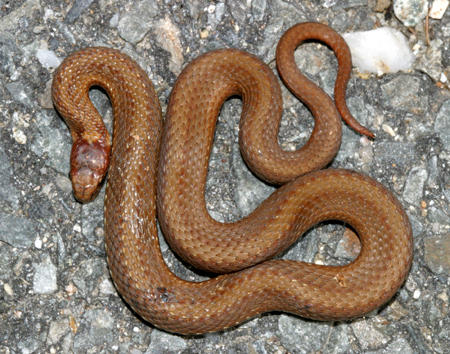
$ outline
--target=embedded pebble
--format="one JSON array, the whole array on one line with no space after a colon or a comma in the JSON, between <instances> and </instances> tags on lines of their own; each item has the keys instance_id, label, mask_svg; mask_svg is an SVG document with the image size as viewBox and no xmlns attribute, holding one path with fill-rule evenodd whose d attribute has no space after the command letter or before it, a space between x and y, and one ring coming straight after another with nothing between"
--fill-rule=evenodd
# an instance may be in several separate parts
<instances>
[{"instance_id":1,"label":"embedded pebble","mask_svg":"<svg viewBox=\"0 0 450 354\"><path fill-rule=\"evenodd\" d=\"M448 0L434 0L431 7L429 12L429 16L434 19L442 19L449 5L450 1Z\"/></svg>"},{"instance_id":2,"label":"embedded pebble","mask_svg":"<svg viewBox=\"0 0 450 354\"><path fill-rule=\"evenodd\" d=\"M309 352L315 352L320 350L322 343L320 339L322 335L330 331L330 323L314 322L303 322L297 318L282 314L278 321L278 332L280 336L280 339L285 348L290 352L295 352L299 345L299 338L301 338L301 343L302 351L306 353Z\"/></svg>"},{"instance_id":3,"label":"embedded pebble","mask_svg":"<svg viewBox=\"0 0 450 354\"><path fill-rule=\"evenodd\" d=\"M373 324L366 321L355 321L351 326L363 349L367 350L368 349L375 348L387 343L388 340L385 335L381 332L374 328Z\"/></svg>"},{"instance_id":4,"label":"embedded pebble","mask_svg":"<svg viewBox=\"0 0 450 354\"><path fill-rule=\"evenodd\" d=\"M180 37L180 32L176 25L171 21L169 17L166 17L158 22L155 28L156 39L160 46L171 54L171 59L169 62L169 68L174 74L178 75L180 72L184 61L183 54L183 50L181 46Z\"/></svg>"},{"instance_id":5,"label":"embedded pebble","mask_svg":"<svg viewBox=\"0 0 450 354\"><path fill-rule=\"evenodd\" d=\"M428 0L394 0L393 5L394 12L397 18L402 21L405 26L414 26L424 19L427 13L428 9Z\"/></svg>"},{"instance_id":6,"label":"embedded pebble","mask_svg":"<svg viewBox=\"0 0 450 354\"><path fill-rule=\"evenodd\" d=\"M404 199L410 203L417 206L420 202L423 195L423 190L425 182L428 177L428 173L426 169L418 167L413 167L409 173L407 178L406 183L403 194Z\"/></svg>"},{"instance_id":7,"label":"embedded pebble","mask_svg":"<svg viewBox=\"0 0 450 354\"><path fill-rule=\"evenodd\" d=\"M27 140L27 138L24 132L20 129L16 127L13 127L12 132L13 137L17 143L22 144L26 144Z\"/></svg>"},{"instance_id":8,"label":"embedded pebble","mask_svg":"<svg viewBox=\"0 0 450 354\"><path fill-rule=\"evenodd\" d=\"M14 99L19 102L25 105L26 106L31 106L32 104L32 99L31 101L32 96L31 89L23 84L22 82L12 82L7 84L6 83L6 88Z\"/></svg>"},{"instance_id":9,"label":"embedded pebble","mask_svg":"<svg viewBox=\"0 0 450 354\"><path fill-rule=\"evenodd\" d=\"M415 353L415 352L408 341L406 339L402 338L398 338L386 346L386 348L381 349L373 351L367 351L368 354L397 354L395 353L402 354L411 354Z\"/></svg>"},{"instance_id":10,"label":"embedded pebble","mask_svg":"<svg viewBox=\"0 0 450 354\"><path fill-rule=\"evenodd\" d=\"M400 74L400 75L381 85L382 92L386 105L393 109L397 109L409 112L415 114L423 114L426 110L428 104L428 100L427 96L421 95L420 92L422 85L421 80L417 77L405 74Z\"/></svg>"},{"instance_id":11,"label":"embedded pebble","mask_svg":"<svg viewBox=\"0 0 450 354\"><path fill-rule=\"evenodd\" d=\"M186 340L181 337L154 329L152 330L151 337L151 341L150 345L144 354L158 354L164 352L168 347L173 352L180 352L186 349L187 345Z\"/></svg>"},{"instance_id":12,"label":"embedded pebble","mask_svg":"<svg viewBox=\"0 0 450 354\"><path fill-rule=\"evenodd\" d=\"M92 4L94 0L75 0L72 6L66 16L65 21L68 23L72 23L77 19L78 19L83 12Z\"/></svg>"},{"instance_id":13,"label":"embedded pebble","mask_svg":"<svg viewBox=\"0 0 450 354\"><path fill-rule=\"evenodd\" d=\"M120 17L117 28L121 37L125 40L133 44L140 42L145 36L152 26L152 22L150 19L158 15L158 7L157 2L140 0L133 3L132 8L125 12ZM145 22L141 20L145 18Z\"/></svg>"},{"instance_id":14,"label":"embedded pebble","mask_svg":"<svg viewBox=\"0 0 450 354\"><path fill-rule=\"evenodd\" d=\"M5 242L15 247L22 248L26 248L32 245L35 234L35 227L34 222L30 220L23 217L12 215L5 214L0 211L0 240Z\"/></svg>"},{"instance_id":15,"label":"embedded pebble","mask_svg":"<svg viewBox=\"0 0 450 354\"><path fill-rule=\"evenodd\" d=\"M40 63L46 68L55 68L59 66L62 60L56 56L56 55L53 51L46 49L38 49L36 52L36 56Z\"/></svg>"},{"instance_id":16,"label":"embedded pebble","mask_svg":"<svg viewBox=\"0 0 450 354\"><path fill-rule=\"evenodd\" d=\"M434 127L434 131L439 135L445 149L450 151L450 100L446 100L442 105L436 117Z\"/></svg>"},{"instance_id":17,"label":"embedded pebble","mask_svg":"<svg viewBox=\"0 0 450 354\"><path fill-rule=\"evenodd\" d=\"M47 260L39 264L35 264L35 273L33 279L33 291L38 294L51 294L57 290L57 270L55 266L51 262L48 258Z\"/></svg>"},{"instance_id":18,"label":"embedded pebble","mask_svg":"<svg viewBox=\"0 0 450 354\"><path fill-rule=\"evenodd\" d=\"M434 273L439 274L443 274L450 275L450 233L445 233L447 234L433 236L426 239L424 244L425 248L425 260L428 266Z\"/></svg>"},{"instance_id":19,"label":"embedded pebble","mask_svg":"<svg viewBox=\"0 0 450 354\"><path fill-rule=\"evenodd\" d=\"M111 314L108 310L98 309L88 309L83 315L81 322L74 340L73 347L74 351L79 352L86 352L92 349L93 346L111 346L109 345L113 340L114 336L118 334L114 330L115 321Z\"/></svg>"},{"instance_id":20,"label":"embedded pebble","mask_svg":"<svg viewBox=\"0 0 450 354\"><path fill-rule=\"evenodd\" d=\"M47 340L49 344L54 344L58 343L60 339L70 331L69 322L70 321L66 318L62 318L62 319L50 322L50 328L49 328Z\"/></svg>"}]
</instances>

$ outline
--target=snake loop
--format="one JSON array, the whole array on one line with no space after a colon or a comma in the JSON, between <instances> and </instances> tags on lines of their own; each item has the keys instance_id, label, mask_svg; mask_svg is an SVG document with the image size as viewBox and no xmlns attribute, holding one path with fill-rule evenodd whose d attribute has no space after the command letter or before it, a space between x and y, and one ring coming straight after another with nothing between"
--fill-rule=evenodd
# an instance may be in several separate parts
<instances>
[{"instance_id":1,"label":"snake loop","mask_svg":"<svg viewBox=\"0 0 450 354\"><path fill-rule=\"evenodd\" d=\"M142 318L165 330L185 334L195 334L221 330L267 311L283 311L318 320L340 320L361 316L387 302L402 284L409 270L412 258L411 228L407 217L400 204L390 192L369 177L351 171L331 169L316 171L328 164L338 151L341 137L341 125L338 111L330 98L301 74L293 62L293 50L306 38L322 40L336 52L340 67L335 90L336 104L345 120L359 131L370 136L370 132L356 123L345 110L345 87L350 73L351 63L348 49L340 36L325 25L308 23L295 26L281 39L277 51L277 66L286 84L309 107L315 118L315 126L311 137L304 147L294 152L283 151L277 143L278 129L282 108L280 89L272 71L254 56L234 49L213 51L200 57L187 66L178 79L171 95L164 127L157 96L145 72L130 58L116 50L105 48L88 48L77 52L65 59L55 74L52 91L55 105L69 126L73 139L71 176L76 197L82 201L89 201L107 169L108 179L105 202L105 226L107 259L115 286L126 301ZM211 218L206 209L204 195L208 163L217 115L224 100L232 95L240 95L243 100L240 137L242 156L257 175L269 182L282 185L249 216L234 223L220 223ZM312 226L324 220L342 220L354 228L361 239L361 252L353 262L345 266L333 267L286 260L264 260L281 252ZM175 276L164 263L159 246L156 223L156 210L162 229L172 248L197 267L218 273L228 273L197 283L185 281ZM91 86L101 86L107 93L114 109L113 145L101 119L89 99L88 92Z\"/></svg>"}]
</instances>

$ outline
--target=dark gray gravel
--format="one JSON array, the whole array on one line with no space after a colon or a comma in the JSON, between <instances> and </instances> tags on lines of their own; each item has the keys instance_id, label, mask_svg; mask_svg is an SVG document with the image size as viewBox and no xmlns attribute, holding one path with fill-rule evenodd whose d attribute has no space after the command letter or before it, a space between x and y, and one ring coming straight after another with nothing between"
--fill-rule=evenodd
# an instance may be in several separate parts
<instances>
[{"instance_id":1,"label":"dark gray gravel","mask_svg":"<svg viewBox=\"0 0 450 354\"><path fill-rule=\"evenodd\" d=\"M442 20L430 20L430 48L426 45L423 21L410 30L395 18L390 8L374 0L331 1L256 0L238 1L153 1L81 0L56 2L48 0L0 1L0 276L0 353L110 353L218 353L359 353L448 353L450 332L449 317L450 230L449 215L450 187L450 94L448 89L450 28L449 10ZM137 60L148 73L155 85L164 109L176 77L185 65L201 53L220 47L236 47L257 54L274 69L274 50L279 37L290 25L307 20L326 22L341 33L372 29L379 25L387 25L398 29L406 35L418 56L412 72L362 78L354 71L348 93L349 107L357 118L376 133L377 137L372 143L345 127L341 150L331 166L363 171L393 190L409 214L414 230L415 259L409 278L398 294L388 305L365 318L347 323L319 323L284 314L266 314L225 332L196 337L175 336L155 329L135 316L117 294L111 282L105 261L101 195L94 203L82 206L74 200L68 178L70 137L66 126L53 109L49 93L54 67L72 51L88 46L103 45L119 48ZM236 220L247 214L273 190L248 172L236 146L241 101L234 99L226 103L219 119L206 194L209 211L218 220ZM282 256L288 258L331 264L342 264L354 258L358 251L352 233L341 224L325 223L315 228ZM285 110L280 133L280 142L285 149L296 149L306 141L313 125L310 113L284 88ZM296 52L299 67L331 94L336 70L336 61L329 50L310 42ZM163 241L162 248L168 264L178 274L189 280L203 278L180 263ZM113 111L103 93L93 90L92 99L110 125ZM375 6L386 11L378 13L374 11Z\"/></svg>"}]
</instances>

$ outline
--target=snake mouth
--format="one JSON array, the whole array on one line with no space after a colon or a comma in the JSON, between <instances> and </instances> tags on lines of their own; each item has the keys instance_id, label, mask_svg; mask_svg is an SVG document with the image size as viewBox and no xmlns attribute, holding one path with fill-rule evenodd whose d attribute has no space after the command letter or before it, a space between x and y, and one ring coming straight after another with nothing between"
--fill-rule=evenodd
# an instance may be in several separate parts
<instances>
[{"instance_id":1,"label":"snake mouth","mask_svg":"<svg viewBox=\"0 0 450 354\"><path fill-rule=\"evenodd\" d=\"M83 203L86 203L91 201L95 198L99 191L103 177L99 175L94 171L87 167L84 167L71 173L71 177L73 190L74 195L77 200Z\"/></svg>"}]
</instances>

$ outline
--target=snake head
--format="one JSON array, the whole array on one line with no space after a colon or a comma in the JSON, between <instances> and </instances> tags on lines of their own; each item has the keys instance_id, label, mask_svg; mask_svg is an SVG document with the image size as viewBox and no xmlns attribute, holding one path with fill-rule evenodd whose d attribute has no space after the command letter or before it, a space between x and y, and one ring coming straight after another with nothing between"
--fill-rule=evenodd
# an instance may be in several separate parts
<instances>
[{"instance_id":1,"label":"snake head","mask_svg":"<svg viewBox=\"0 0 450 354\"><path fill-rule=\"evenodd\" d=\"M100 189L100 185L104 178L108 169L110 153L110 146L97 141L90 143L84 140L80 139L75 141L72 147L71 158L71 166L70 175L72 182L72 186L74 195L77 200L83 203L89 202L94 199Z\"/></svg>"}]
</instances>

